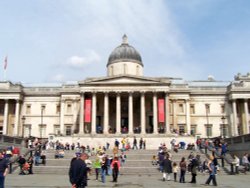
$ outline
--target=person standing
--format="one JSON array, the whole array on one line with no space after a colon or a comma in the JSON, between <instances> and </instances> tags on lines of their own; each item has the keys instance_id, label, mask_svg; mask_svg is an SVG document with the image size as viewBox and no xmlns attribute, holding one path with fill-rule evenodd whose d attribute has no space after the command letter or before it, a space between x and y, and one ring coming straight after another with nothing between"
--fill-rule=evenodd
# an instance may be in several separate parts
<instances>
[{"instance_id":1,"label":"person standing","mask_svg":"<svg viewBox=\"0 0 250 188\"><path fill-rule=\"evenodd\" d=\"M101 175L102 183L106 183L106 173L108 169L107 168L107 158L105 155L102 159L101 166Z\"/></svg>"},{"instance_id":2,"label":"person standing","mask_svg":"<svg viewBox=\"0 0 250 188\"><path fill-rule=\"evenodd\" d=\"M172 172L172 162L169 158L169 155L166 155L164 160L162 161L163 171L163 181L165 181L167 179L169 182L171 178L170 179L170 175Z\"/></svg>"},{"instance_id":3,"label":"person standing","mask_svg":"<svg viewBox=\"0 0 250 188\"><path fill-rule=\"evenodd\" d=\"M192 178L190 183L196 183L197 170L198 162L197 158L193 156L193 158L191 160L191 165L190 163L191 170Z\"/></svg>"},{"instance_id":4,"label":"person standing","mask_svg":"<svg viewBox=\"0 0 250 188\"><path fill-rule=\"evenodd\" d=\"M72 184L72 188L85 188L86 185L87 187L87 175L88 169L86 164L85 161L88 157L89 156L85 153L81 153L79 159L72 160L71 163L70 167L69 172L70 183Z\"/></svg>"},{"instance_id":5,"label":"person standing","mask_svg":"<svg viewBox=\"0 0 250 188\"><path fill-rule=\"evenodd\" d=\"M178 182L182 183L185 183L185 176L187 165L185 159L185 157L182 157L180 164L179 162L180 172L180 181Z\"/></svg>"},{"instance_id":6,"label":"person standing","mask_svg":"<svg viewBox=\"0 0 250 188\"><path fill-rule=\"evenodd\" d=\"M99 158L97 157L93 164L93 168L95 169L96 177L96 181L98 181L99 177L98 179L101 169L101 162Z\"/></svg>"},{"instance_id":7,"label":"person standing","mask_svg":"<svg viewBox=\"0 0 250 188\"><path fill-rule=\"evenodd\" d=\"M134 150L138 150L137 141L136 137L134 137L133 144L132 150L133 149Z\"/></svg>"},{"instance_id":8,"label":"person standing","mask_svg":"<svg viewBox=\"0 0 250 188\"><path fill-rule=\"evenodd\" d=\"M0 187L3 188L4 188L4 184L5 178L8 172L8 163L6 159L5 159L2 151L0 151Z\"/></svg>"},{"instance_id":9,"label":"person standing","mask_svg":"<svg viewBox=\"0 0 250 188\"><path fill-rule=\"evenodd\" d=\"M120 168L120 163L118 159L118 157L115 157L111 164L113 178L113 182L117 182L119 172Z\"/></svg>"},{"instance_id":10,"label":"person standing","mask_svg":"<svg viewBox=\"0 0 250 188\"><path fill-rule=\"evenodd\" d=\"M178 166L176 162L174 162L173 165L174 181L176 182L177 180L177 175L179 167Z\"/></svg>"},{"instance_id":11,"label":"person standing","mask_svg":"<svg viewBox=\"0 0 250 188\"><path fill-rule=\"evenodd\" d=\"M212 180L214 186L217 186L216 175L215 176L216 170L213 160L214 160L214 158L211 154L210 156L210 160L208 162L209 176L209 177L206 182L205 185L209 185L211 180Z\"/></svg>"}]
</instances>

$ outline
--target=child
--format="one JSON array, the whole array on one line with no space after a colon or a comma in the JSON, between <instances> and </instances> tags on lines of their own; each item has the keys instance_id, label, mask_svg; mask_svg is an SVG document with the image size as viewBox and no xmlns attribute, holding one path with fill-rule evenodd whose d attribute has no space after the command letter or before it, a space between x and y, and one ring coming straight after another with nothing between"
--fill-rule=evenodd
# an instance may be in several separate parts
<instances>
[{"instance_id":1,"label":"child","mask_svg":"<svg viewBox=\"0 0 250 188\"><path fill-rule=\"evenodd\" d=\"M177 178L178 166L176 162L174 162L173 165L174 181L176 182L177 180Z\"/></svg>"},{"instance_id":2,"label":"child","mask_svg":"<svg viewBox=\"0 0 250 188\"><path fill-rule=\"evenodd\" d=\"M157 157L154 155L153 154L152 161L152 165L157 165L158 164Z\"/></svg>"}]
</instances>

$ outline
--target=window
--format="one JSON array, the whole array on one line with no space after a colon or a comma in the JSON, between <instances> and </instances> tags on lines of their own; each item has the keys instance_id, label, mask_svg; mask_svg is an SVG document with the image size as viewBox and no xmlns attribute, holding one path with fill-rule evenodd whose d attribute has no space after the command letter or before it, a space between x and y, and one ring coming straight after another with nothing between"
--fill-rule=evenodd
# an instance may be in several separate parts
<instances>
[{"instance_id":1,"label":"window","mask_svg":"<svg viewBox=\"0 0 250 188\"><path fill-rule=\"evenodd\" d=\"M30 114L31 112L31 105L29 104L27 105L26 106L26 114Z\"/></svg>"},{"instance_id":2,"label":"window","mask_svg":"<svg viewBox=\"0 0 250 188\"><path fill-rule=\"evenodd\" d=\"M192 104L190 106L190 114L195 114L195 106L196 105Z\"/></svg>"},{"instance_id":3,"label":"window","mask_svg":"<svg viewBox=\"0 0 250 188\"><path fill-rule=\"evenodd\" d=\"M54 134L56 135L60 135L60 125L54 125Z\"/></svg>"},{"instance_id":4,"label":"window","mask_svg":"<svg viewBox=\"0 0 250 188\"><path fill-rule=\"evenodd\" d=\"M222 136L224 138L226 138L228 136L228 132L227 125L225 124L221 124L220 127L221 134L219 135Z\"/></svg>"},{"instance_id":5,"label":"window","mask_svg":"<svg viewBox=\"0 0 250 188\"><path fill-rule=\"evenodd\" d=\"M190 135L195 136L197 132L197 125L191 125Z\"/></svg>"},{"instance_id":6,"label":"window","mask_svg":"<svg viewBox=\"0 0 250 188\"><path fill-rule=\"evenodd\" d=\"M206 135L208 138L212 136L212 125L210 124L205 124L206 131Z\"/></svg>"},{"instance_id":7,"label":"window","mask_svg":"<svg viewBox=\"0 0 250 188\"><path fill-rule=\"evenodd\" d=\"M185 125L181 124L179 126L179 134L182 135L185 133Z\"/></svg>"},{"instance_id":8,"label":"window","mask_svg":"<svg viewBox=\"0 0 250 188\"><path fill-rule=\"evenodd\" d=\"M225 113L225 105L223 103L221 106L221 112L222 114Z\"/></svg>"},{"instance_id":9,"label":"window","mask_svg":"<svg viewBox=\"0 0 250 188\"><path fill-rule=\"evenodd\" d=\"M178 112L180 113L184 113L184 109L183 104L179 104L179 107Z\"/></svg>"},{"instance_id":10,"label":"window","mask_svg":"<svg viewBox=\"0 0 250 188\"><path fill-rule=\"evenodd\" d=\"M39 130L40 128L39 132L40 130L40 138L42 138L46 137L46 125L40 125Z\"/></svg>"},{"instance_id":11,"label":"window","mask_svg":"<svg viewBox=\"0 0 250 188\"><path fill-rule=\"evenodd\" d=\"M59 114L60 112L60 105L58 103L56 106L56 114Z\"/></svg>"},{"instance_id":12,"label":"window","mask_svg":"<svg viewBox=\"0 0 250 188\"><path fill-rule=\"evenodd\" d=\"M72 134L71 126L66 126L66 135L69 136Z\"/></svg>"}]
</instances>

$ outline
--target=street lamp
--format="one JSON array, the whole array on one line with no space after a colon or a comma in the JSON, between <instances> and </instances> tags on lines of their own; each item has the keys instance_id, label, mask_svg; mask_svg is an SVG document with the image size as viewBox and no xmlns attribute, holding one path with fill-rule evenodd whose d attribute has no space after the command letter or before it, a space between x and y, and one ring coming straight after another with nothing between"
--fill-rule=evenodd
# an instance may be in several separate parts
<instances>
[{"instance_id":1,"label":"street lamp","mask_svg":"<svg viewBox=\"0 0 250 188\"><path fill-rule=\"evenodd\" d=\"M224 139L225 137L225 123L226 117L224 115L221 117L222 123L222 135Z\"/></svg>"},{"instance_id":2,"label":"street lamp","mask_svg":"<svg viewBox=\"0 0 250 188\"><path fill-rule=\"evenodd\" d=\"M22 116L21 121L22 119L22 137L24 137L24 130L25 120L26 120L25 116Z\"/></svg>"},{"instance_id":3,"label":"street lamp","mask_svg":"<svg viewBox=\"0 0 250 188\"><path fill-rule=\"evenodd\" d=\"M209 119L208 115L209 109L209 104L205 104L206 109L206 113L207 125L206 127L207 131L207 136L209 139L209 134L210 134L208 130L209 130Z\"/></svg>"}]
</instances>

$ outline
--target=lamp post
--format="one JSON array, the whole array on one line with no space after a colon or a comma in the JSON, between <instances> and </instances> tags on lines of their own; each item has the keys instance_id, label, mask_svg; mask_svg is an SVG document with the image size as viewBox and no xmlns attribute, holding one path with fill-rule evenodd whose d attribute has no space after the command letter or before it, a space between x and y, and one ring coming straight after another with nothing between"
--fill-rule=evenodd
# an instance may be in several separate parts
<instances>
[{"instance_id":1,"label":"lamp post","mask_svg":"<svg viewBox=\"0 0 250 188\"><path fill-rule=\"evenodd\" d=\"M206 127L207 131L207 136L209 139L208 125L209 127L209 119L208 114L209 108L209 104L205 104L206 109L206 113L207 125Z\"/></svg>"},{"instance_id":2,"label":"lamp post","mask_svg":"<svg viewBox=\"0 0 250 188\"><path fill-rule=\"evenodd\" d=\"M224 139L225 137L225 119L226 119L224 115L221 117L222 123L222 135Z\"/></svg>"},{"instance_id":3,"label":"lamp post","mask_svg":"<svg viewBox=\"0 0 250 188\"><path fill-rule=\"evenodd\" d=\"M25 120L26 120L25 116L22 116L21 121L22 119L22 137L24 137L24 130Z\"/></svg>"},{"instance_id":4,"label":"lamp post","mask_svg":"<svg viewBox=\"0 0 250 188\"><path fill-rule=\"evenodd\" d=\"M45 107L46 106L41 106L41 121L40 134L40 138L42 138L42 134L43 124L43 115Z\"/></svg>"}]
</instances>

